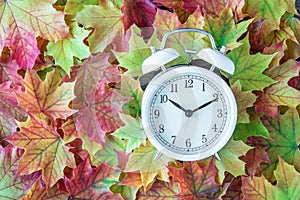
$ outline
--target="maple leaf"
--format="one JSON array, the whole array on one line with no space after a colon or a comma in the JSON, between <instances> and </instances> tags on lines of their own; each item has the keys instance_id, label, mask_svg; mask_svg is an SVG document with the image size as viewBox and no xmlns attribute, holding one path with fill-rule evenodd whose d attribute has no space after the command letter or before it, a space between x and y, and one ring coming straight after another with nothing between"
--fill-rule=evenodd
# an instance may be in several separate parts
<instances>
[{"instance_id":1,"label":"maple leaf","mask_svg":"<svg viewBox=\"0 0 300 200\"><path fill-rule=\"evenodd\" d=\"M219 186L215 181L215 176L217 175L217 171L214 166L214 159L212 159L206 166L202 168L195 162L184 162L182 168L174 168L170 167L168 168L172 177L173 177L174 182L178 182L180 186L181 192L176 196L183 198L187 200L201 198L208 198L214 193L218 190Z\"/></svg>"},{"instance_id":2,"label":"maple leaf","mask_svg":"<svg viewBox=\"0 0 300 200\"><path fill-rule=\"evenodd\" d=\"M274 180L273 173L273 169L275 169L278 162L278 155L282 157L286 162L290 164L294 164L296 169L300 172L300 165L299 161L300 151L298 147L300 140L299 134L297 134L297 130L299 130L300 122L299 116L296 110L289 110L283 115L279 115L277 119L272 118L264 115L261 119L264 125L268 129L270 136L270 138L262 140L257 139L251 141L251 145L256 146L260 146L264 147L270 159L270 164L263 164L258 171L259 173L263 173L268 180Z\"/></svg>"},{"instance_id":3,"label":"maple leaf","mask_svg":"<svg viewBox=\"0 0 300 200\"><path fill-rule=\"evenodd\" d=\"M81 60L85 58L89 57L90 54L88 46L86 46L83 42L84 39L89 35L90 31L87 31L77 25L77 23L73 23L70 25L71 33L73 36L73 38L69 38L62 40L57 41L56 43L52 42L49 42L47 46L47 50L46 55L53 56L55 60L55 64L58 65L69 75L71 70L70 67L74 65L73 57L79 58Z\"/></svg>"},{"instance_id":4,"label":"maple leaf","mask_svg":"<svg viewBox=\"0 0 300 200\"><path fill-rule=\"evenodd\" d=\"M0 141L1 141L7 137L8 137L14 133L15 130L16 132L17 126L18 128L17 124L14 119L10 118L8 118L8 119L0 115Z\"/></svg>"},{"instance_id":5,"label":"maple leaf","mask_svg":"<svg viewBox=\"0 0 300 200\"><path fill-rule=\"evenodd\" d=\"M189 17L198 7L198 2L196 1L178 0L173 1L165 0L155 0L154 2L158 5L156 6L160 6L162 5L168 8L173 10L174 13L174 10L178 17L178 20L183 24L187 21Z\"/></svg>"},{"instance_id":6,"label":"maple leaf","mask_svg":"<svg viewBox=\"0 0 300 200\"><path fill-rule=\"evenodd\" d=\"M263 20L260 32L262 33L262 38L263 38L273 30L278 29L280 24L280 20L283 14L287 11L291 13L297 13L296 9L295 8L294 1L290 0L257 0L259 1L256 0L252 1L245 1L245 5L243 8L243 12L249 14L250 17L255 18L255 21ZM276 12L274 12L274 8L276 8ZM280 8L277 6L281 4Z\"/></svg>"},{"instance_id":7,"label":"maple leaf","mask_svg":"<svg viewBox=\"0 0 300 200\"><path fill-rule=\"evenodd\" d=\"M33 67L35 60L40 52L37 46L36 37L39 36L51 41L55 41L69 37L68 27L66 25L64 19L64 14L55 10L52 5L56 0L39 1L37 0L31 0L17 1L19 0L6 1L0 0L0 13L2 13L0 20L1 24L0 31L2 43L2 46L7 46L10 48L12 55L12 59L16 61L19 66L24 69L29 69Z\"/></svg>"},{"instance_id":8,"label":"maple leaf","mask_svg":"<svg viewBox=\"0 0 300 200\"><path fill-rule=\"evenodd\" d=\"M231 87L232 90L237 100L238 114L238 118L237 122L240 123L249 123L249 116L247 113L247 108L251 107L253 106L255 101L256 101L256 96L252 93L249 91L242 91L242 87L239 81L236 81Z\"/></svg>"},{"instance_id":9,"label":"maple leaf","mask_svg":"<svg viewBox=\"0 0 300 200\"><path fill-rule=\"evenodd\" d=\"M72 155L64 145L63 147L62 140L59 134L55 131L55 127L52 125L48 125L46 121L33 116L31 116L31 119L26 126L22 126L20 132L16 132L6 140L12 143L16 146L26 150L22 157L18 165L18 170L16 175L22 175L31 173L42 169L42 177L45 182L47 188L51 187L55 184L57 180L63 177L63 170L66 165L73 167L74 161Z\"/></svg>"},{"instance_id":10,"label":"maple leaf","mask_svg":"<svg viewBox=\"0 0 300 200\"><path fill-rule=\"evenodd\" d=\"M289 165L285 162L279 156L279 162L277 168L274 173L277 180L277 184L276 186L280 192L280 195L276 196L279 199L296 199L299 197L300 191L299 184L300 176L299 172L296 171L293 166Z\"/></svg>"},{"instance_id":11,"label":"maple leaf","mask_svg":"<svg viewBox=\"0 0 300 200\"><path fill-rule=\"evenodd\" d=\"M26 121L27 117L27 115L24 109L18 105L17 99L15 95L15 90L10 88L10 82L6 82L1 84L0 85L0 140L1 140L9 136L15 131L17 127L16 120L21 122Z\"/></svg>"},{"instance_id":12,"label":"maple leaf","mask_svg":"<svg viewBox=\"0 0 300 200\"><path fill-rule=\"evenodd\" d=\"M149 190L145 191L141 189L138 192L136 196L138 199L143 200L162 200L166 199L170 200L175 199L180 199L175 195L179 195L180 191L180 189L179 184L171 182L166 182L158 180L156 181L155 181Z\"/></svg>"},{"instance_id":13,"label":"maple leaf","mask_svg":"<svg viewBox=\"0 0 300 200\"><path fill-rule=\"evenodd\" d=\"M121 112L121 108L123 104L130 100L130 99L121 95L114 90L109 90L105 89L105 80L99 83L86 97L87 101L87 106L83 108L79 111L78 116L76 120L76 125L77 129L86 133L91 139L96 141L101 144L104 144L104 139L105 133L114 131L124 124L119 117L119 113Z\"/></svg>"},{"instance_id":14,"label":"maple leaf","mask_svg":"<svg viewBox=\"0 0 300 200\"><path fill-rule=\"evenodd\" d=\"M17 72L17 71L19 68L18 64L9 57L7 59L4 55L3 57L0 57L0 84L7 82L11 82L11 87L17 86L21 86L22 84L22 78Z\"/></svg>"},{"instance_id":15,"label":"maple leaf","mask_svg":"<svg viewBox=\"0 0 300 200\"><path fill-rule=\"evenodd\" d=\"M63 5L65 5L64 11L68 13L68 14L75 15L84 8L84 5L99 5L99 1L97 0L68 0L66 3L65 1Z\"/></svg>"},{"instance_id":16,"label":"maple leaf","mask_svg":"<svg viewBox=\"0 0 300 200\"><path fill-rule=\"evenodd\" d=\"M64 134L63 142L66 144L71 142L78 138L82 141L82 149L86 149L92 158L98 150L102 148L101 147L96 141L90 140L90 139L84 132L76 130L76 125L73 117L69 117L66 122L63 124L62 125L61 129L63 130Z\"/></svg>"},{"instance_id":17,"label":"maple leaf","mask_svg":"<svg viewBox=\"0 0 300 200\"><path fill-rule=\"evenodd\" d=\"M74 92L76 96L76 99L74 100L74 104L78 104L87 102L86 97L86 96L99 81L104 79L108 82L117 82L120 80L120 76L118 76L117 66L110 66L112 65L108 62L109 56L109 54L101 53L96 55L95 56L91 55L84 64L82 64L78 70L76 77L75 87L74 88Z\"/></svg>"},{"instance_id":18,"label":"maple leaf","mask_svg":"<svg viewBox=\"0 0 300 200\"><path fill-rule=\"evenodd\" d=\"M270 162L268 155L263 147L259 146L258 146L253 149L250 149L245 156L241 157L241 161L242 159L246 164L246 168L247 174L249 174L252 178L256 174L256 170L259 168L261 163L263 162L269 164Z\"/></svg>"},{"instance_id":19,"label":"maple leaf","mask_svg":"<svg viewBox=\"0 0 300 200\"><path fill-rule=\"evenodd\" d=\"M250 46L248 39L248 36L241 41L244 44L232 50L227 56L234 62L236 68L234 74L230 78L233 83L239 80L242 86L242 90L260 90L276 82L273 79L262 73L268 66L272 59L273 59L274 55L263 55L259 53L252 55L249 54Z\"/></svg>"},{"instance_id":20,"label":"maple leaf","mask_svg":"<svg viewBox=\"0 0 300 200\"><path fill-rule=\"evenodd\" d=\"M37 180L32 187L31 186L29 193L21 200L34 200L38 199L45 200L67 200L69 195L66 193L62 191L60 191L57 184L48 190L47 189L47 188L43 186L42 181L38 180Z\"/></svg>"},{"instance_id":21,"label":"maple leaf","mask_svg":"<svg viewBox=\"0 0 300 200\"><path fill-rule=\"evenodd\" d=\"M216 167L218 170L218 174L219 182L221 182L224 180L226 171L230 173L235 177L242 175L245 175L245 162L239 159L239 157L246 154L251 148L251 147L240 141L234 141L232 138L218 153L221 160L215 162Z\"/></svg>"},{"instance_id":22,"label":"maple leaf","mask_svg":"<svg viewBox=\"0 0 300 200\"><path fill-rule=\"evenodd\" d=\"M132 0L126 0L128 1L124 1L122 8L121 8L123 13L122 20L124 27L125 31L129 29L129 27L135 24L139 27L142 28L142 34L144 38L150 38L153 32L153 25L152 25L154 21L156 13L156 8L154 4L151 1L147 0L138 1Z\"/></svg>"},{"instance_id":23,"label":"maple leaf","mask_svg":"<svg viewBox=\"0 0 300 200\"><path fill-rule=\"evenodd\" d=\"M280 28L275 30L271 32L263 39L263 43L267 46L272 46L270 45L275 44L288 39L293 41L297 42L297 40L295 36L293 31L292 30L289 26L288 27L286 23L287 21L285 20L281 20L280 24Z\"/></svg>"},{"instance_id":24,"label":"maple leaf","mask_svg":"<svg viewBox=\"0 0 300 200\"><path fill-rule=\"evenodd\" d=\"M192 13L197 9L198 5L198 1L184 0L177 0L173 1L167 0L156 0L153 2L161 4L169 8L175 9L176 12L179 9L183 9L191 14Z\"/></svg>"},{"instance_id":25,"label":"maple leaf","mask_svg":"<svg viewBox=\"0 0 300 200\"><path fill-rule=\"evenodd\" d=\"M122 199L136 199L136 195L138 191L138 188L126 185L120 185L119 183L114 185L110 188L113 193L117 193L122 194L120 195L124 198ZM121 173L119 179L119 181L122 181L126 175L124 174L126 173Z\"/></svg>"},{"instance_id":26,"label":"maple leaf","mask_svg":"<svg viewBox=\"0 0 300 200\"><path fill-rule=\"evenodd\" d=\"M125 185L136 188L138 189L138 188L142 187L143 183L142 184L141 174L136 172L127 172L126 171L125 176L121 182L120 181L119 185Z\"/></svg>"},{"instance_id":27,"label":"maple leaf","mask_svg":"<svg viewBox=\"0 0 300 200\"><path fill-rule=\"evenodd\" d=\"M281 105L291 107L295 107L300 104L300 91L288 85L289 80L293 77L298 76L300 68L300 63L294 60L289 60L281 65L270 68L264 72L272 78L278 82L264 89L263 92L257 92L258 97L255 105L257 112L262 112L270 116L277 118L278 116L278 106Z\"/></svg>"},{"instance_id":28,"label":"maple leaf","mask_svg":"<svg viewBox=\"0 0 300 200\"><path fill-rule=\"evenodd\" d=\"M225 195L224 193L222 196L222 200L239 200L243 198L243 193L242 195L241 187L242 183L241 176L237 177L238 178L233 177L230 173L228 173L225 178L222 185L227 185L228 183L230 184L226 189Z\"/></svg>"},{"instance_id":29,"label":"maple leaf","mask_svg":"<svg viewBox=\"0 0 300 200\"><path fill-rule=\"evenodd\" d=\"M122 194L120 195L124 198L122 199L136 199L136 194L138 190L139 189L131 187L124 185L114 185L110 188L113 193L117 193Z\"/></svg>"},{"instance_id":30,"label":"maple leaf","mask_svg":"<svg viewBox=\"0 0 300 200\"><path fill-rule=\"evenodd\" d=\"M120 117L122 121L126 124L125 126L120 128L113 133L112 135L122 139L124 139L128 140L126 149L126 153L128 153L130 152L141 145L141 144L146 145L146 136L142 127L142 124L140 119L136 119L131 117L131 116L123 114L120 114Z\"/></svg>"},{"instance_id":31,"label":"maple leaf","mask_svg":"<svg viewBox=\"0 0 300 200\"><path fill-rule=\"evenodd\" d=\"M119 63L119 65L127 69L129 70L125 72L125 75L129 75L133 77L140 76L142 75L142 64L144 60L152 54L150 48L142 48L140 49L136 49L132 50L129 52L117 52L113 51L114 56L116 57Z\"/></svg>"},{"instance_id":32,"label":"maple leaf","mask_svg":"<svg viewBox=\"0 0 300 200\"><path fill-rule=\"evenodd\" d=\"M251 19L246 21L243 21L238 24L235 24L233 17L234 17L232 12L230 8L226 8L221 12L220 16L221 20L208 15L205 16L205 22L204 29L213 35L217 48L222 48L220 47L225 46L229 49L233 49L240 45L237 41L237 40L241 35L247 31L247 28L252 21Z\"/></svg>"},{"instance_id":33,"label":"maple leaf","mask_svg":"<svg viewBox=\"0 0 300 200\"><path fill-rule=\"evenodd\" d=\"M166 169L167 163L173 160L169 158L163 155L163 156L156 160L154 160L155 155L157 154L157 150L153 147L149 141L147 141L145 146L141 145L140 147L135 149L134 151L130 156L126 166L124 170L124 172L133 172L138 171L141 173L141 177L142 185L143 185L145 189L154 180L155 176L161 172L161 171Z\"/></svg>"},{"instance_id":34,"label":"maple leaf","mask_svg":"<svg viewBox=\"0 0 300 200\"><path fill-rule=\"evenodd\" d=\"M125 96L127 97L131 97L133 99L123 105L123 112L130 115L134 117L140 116L141 114L141 105L142 101L143 91L140 86L140 81L138 80L133 79L132 77L123 75L121 79L121 88L120 93Z\"/></svg>"},{"instance_id":35,"label":"maple leaf","mask_svg":"<svg viewBox=\"0 0 300 200\"><path fill-rule=\"evenodd\" d=\"M43 113L48 117L53 120L57 118L66 118L76 111L71 109L68 106L69 102L74 98L73 90L74 86L74 83L64 83L60 86L61 80L60 74L57 69L55 69L47 74L45 81L41 80L35 71L29 69L26 73L24 82L25 88L25 92L21 92L17 93L17 97L20 105L21 106L26 109L28 113L33 114L38 114Z\"/></svg>"},{"instance_id":36,"label":"maple leaf","mask_svg":"<svg viewBox=\"0 0 300 200\"><path fill-rule=\"evenodd\" d=\"M244 5L244 0L230 0L226 1L222 0L208 1L202 0L198 0L199 5L202 11L203 12L207 15L212 16L215 18L218 18L222 12L224 10L229 6L234 12L234 13L238 19L241 19L246 15L242 13L242 9Z\"/></svg>"},{"instance_id":37,"label":"maple leaf","mask_svg":"<svg viewBox=\"0 0 300 200\"><path fill-rule=\"evenodd\" d=\"M277 192L275 187L270 183L262 176L263 177L252 177L254 178L248 177L242 177L242 184L243 200L250 200L254 199L258 200L269 199L276 199L276 194Z\"/></svg>"},{"instance_id":38,"label":"maple leaf","mask_svg":"<svg viewBox=\"0 0 300 200\"><path fill-rule=\"evenodd\" d=\"M260 120L256 121L252 121L249 123L238 123L235 128L233 135L233 138L236 140L241 140L246 143L248 137L253 136L260 136L265 138L269 138L269 133L265 126L264 126Z\"/></svg>"},{"instance_id":39,"label":"maple leaf","mask_svg":"<svg viewBox=\"0 0 300 200\"><path fill-rule=\"evenodd\" d=\"M97 168L92 168L87 157L84 161L79 164L73 171L73 177L70 179L65 176L65 184L66 188L69 193L71 198L92 199L121 199L121 196L115 195L109 191L110 186L117 182L120 172L114 169L108 165L103 163L96 167Z\"/></svg>"},{"instance_id":40,"label":"maple leaf","mask_svg":"<svg viewBox=\"0 0 300 200\"><path fill-rule=\"evenodd\" d=\"M25 175L17 176L16 172L18 168L18 164L23 151L12 145L9 145L4 148L0 145L0 166L1 164L0 173L0 195L1 199L19 199L23 196L27 194L30 188L39 177L41 173L40 172L36 172L29 175Z\"/></svg>"},{"instance_id":41,"label":"maple leaf","mask_svg":"<svg viewBox=\"0 0 300 200\"><path fill-rule=\"evenodd\" d=\"M102 52L108 44L110 44L115 36L120 36L122 31L122 20L121 22L122 15L121 11L117 8L110 2L104 4L98 5L84 5L83 9L77 14L75 19L86 28L93 28L94 30L87 40L89 44L90 50L93 53Z\"/></svg>"},{"instance_id":42,"label":"maple leaf","mask_svg":"<svg viewBox=\"0 0 300 200\"><path fill-rule=\"evenodd\" d=\"M260 177L242 177L242 189L244 196L243 200L258 199L272 199L276 200L285 199L297 199L299 196L300 189L298 186L298 182L300 178L299 174L293 167L288 165L281 159L279 159L279 163L278 167L275 172L277 181L277 184L274 186L266 180L263 176L259 178Z\"/></svg>"}]
</instances>

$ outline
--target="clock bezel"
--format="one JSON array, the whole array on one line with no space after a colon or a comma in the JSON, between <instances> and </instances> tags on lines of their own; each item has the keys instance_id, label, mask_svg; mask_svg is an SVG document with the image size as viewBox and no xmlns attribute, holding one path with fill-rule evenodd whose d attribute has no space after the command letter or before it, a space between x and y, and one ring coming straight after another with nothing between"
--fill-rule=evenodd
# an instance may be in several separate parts
<instances>
[{"instance_id":1,"label":"clock bezel","mask_svg":"<svg viewBox=\"0 0 300 200\"><path fill-rule=\"evenodd\" d=\"M178 65L167 69L167 71L158 73L150 82L145 91L143 96L142 103L142 124L147 137L156 149L160 152L167 156L178 160L187 161L200 160L208 157L216 153L225 146L230 139L234 131L236 125L237 119L237 106L236 101L231 89L224 80L213 72L209 70L192 65ZM196 154L184 154L173 151L169 149L164 146L158 141L154 135L155 133L152 131L150 119L151 102L156 90L160 87L161 84L172 77L179 76L189 73L192 75L197 74L203 76L208 79L217 86L219 90L221 90L223 95L226 100L227 105L227 121L224 128L221 136L206 148L207 151L195 153Z\"/></svg>"}]
</instances>

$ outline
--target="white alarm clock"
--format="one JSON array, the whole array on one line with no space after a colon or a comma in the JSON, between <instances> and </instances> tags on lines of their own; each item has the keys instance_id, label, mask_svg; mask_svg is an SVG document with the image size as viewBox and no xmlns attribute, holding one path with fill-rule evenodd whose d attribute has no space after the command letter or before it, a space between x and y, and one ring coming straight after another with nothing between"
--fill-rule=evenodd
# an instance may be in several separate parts
<instances>
[{"instance_id":1,"label":"white alarm clock","mask_svg":"<svg viewBox=\"0 0 300 200\"><path fill-rule=\"evenodd\" d=\"M187 161L199 160L214 155L219 159L217 152L226 144L232 135L236 125L237 117L237 107L235 98L230 88L224 80L214 72L215 67L233 75L234 69L234 64L230 59L223 55L224 48L218 51L213 38L208 32L198 29L178 29L169 32L164 35L160 49L157 51L152 48L153 54L144 61L142 67L143 73L146 74L153 72L157 73L147 86L144 93L142 101L142 124L147 137L153 145L158 151L157 158L163 154L167 156L178 160ZM212 65L210 70L193 65L179 65L170 67L166 70L165 65L180 56L176 50L171 48L164 48L167 38L172 34L181 32L197 32L208 36L211 42L212 48L203 48L197 53L197 57ZM161 72L155 72L160 68Z\"/></svg>"}]
</instances>

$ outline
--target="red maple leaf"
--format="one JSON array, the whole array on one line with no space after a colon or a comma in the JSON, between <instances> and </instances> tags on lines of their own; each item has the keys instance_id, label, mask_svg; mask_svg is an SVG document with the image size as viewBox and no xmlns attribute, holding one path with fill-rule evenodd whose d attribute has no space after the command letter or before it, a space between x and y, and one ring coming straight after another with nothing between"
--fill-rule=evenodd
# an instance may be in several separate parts
<instances>
[{"instance_id":1,"label":"red maple leaf","mask_svg":"<svg viewBox=\"0 0 300 200\"><path fill-rule=\"evenodd\" d=\"M150 38L153 32L153 25L152 25L155 19L156 11L156 6L149 0L138 0L140 1L132 0L126 0L128 1L124 1L124 3L122 7L123 14L122 19L122 23L123 21L125 31L129 29L133 24L135 24L140 28L142 28L142 35L146 38Z\"/></svg>"},{"instance_id":2,"label":"red maple leaf","mask_svg":"<svg viewBox=\"0 0 300 200\"><path fill-rule=\"evenodd\" d=\"M123 104L130 100L130 98L124 97L114 90L105 88L105 80L103 80L95 87L92 90L86 97L87 102L87 106L83 108L79 111L79 115L76 120L76 125L78 130L85 132L91 139L96 141L101 144L105 143L104 142L104 137L106 133L114 131L125 124L122 121L119 116Z\"/></svg>"},{"instance_id":3,"label":"red maple leaf","mask_svg":"<svg viewBox=\"0 0 300 200\"><path fill-rule=\"evenodd\" d=\"M51 41L56 41L70 36L67 25L65 23L64 18L64 14L55 10L52 5L55 1L48 1L44 0L40 1L36 0L30 0L18 1L5 1L0 3L0 24L1 22L0 31L0 54L3 47L6 46L10 47L12 57L22 69L29 69L33 67L36 59L40 52L37 46L36 36L40 36Z\"/></svg>"},{"instance_id":4,"label":"red maple leaf","mask_svg":"<svg viewBox=\"0 0 300 200\"><path fill-rule=\"evenodd\" d=\"M170 173L174 180L174 182L178 182L180 184L181 192L178 196L187 200L191 200L199 198L207 198L209 197L218 190L219 186L215 181L215 176L217 175L217 171L214 165L214 159L211 159L207 166L202 168L195 162L184 162L182 168L169 168Z\"/></svg>"},{"instance_id":5,"label":"red maple leaf","mask_svg":"<svg viewBox=\"0 0 300 200\"><path fill-rule=\"evenodd\" d=\"M102 163L97 168L92 168L89 162L88 158L87 158L82 162L74 169L73 173L73 177L70 179L65 176L65 182L66 188L69 193L71 198L79 199L121 199L120 195L116 195L109 191L109 187L113 184L117 182L119 176L119 172L115 170L107 164Z\"/></svg>"}]
</instances>

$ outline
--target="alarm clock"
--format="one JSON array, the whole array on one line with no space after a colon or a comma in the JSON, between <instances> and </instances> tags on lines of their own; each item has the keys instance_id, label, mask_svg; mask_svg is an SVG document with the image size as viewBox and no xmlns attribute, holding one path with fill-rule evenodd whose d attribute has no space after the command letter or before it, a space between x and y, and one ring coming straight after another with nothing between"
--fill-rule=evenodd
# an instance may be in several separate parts
<instances>
[{"instance_id":1,"label":"alarm clock","mask_svg":"<svg viewBox=\"0 0 300 200\"><path fill-rule=\"evenodd\" d=\"M215 67L232 75L235 67L232 61L223 54L225 47L218 50L211 34L201 29L186 28L169 31L165 34L162 40L161 47L157 50L152 46L152 55L145 59L142 65L142 70L144 75L155 74L148 83L143 95L141 115L143 128L147 137L154 147L158 150L157 159L163 154L174 159L184 161L189 161L200 160L214 155L219 159L217 152L224 147L231 137L235 128L237 119L237 106L235 98L232 91L228 85L219 74L215 74ZM185 64L173 66L167 68L164 66L179 57L178 51L172 48L165 48L165 43L170 35L182 32L194 32L203 34L209 38L212 48L203 48L195 53L197 58L202 61L209 63L210 69L205 68L192 64Z\"/></svg>"}]
</instances>

